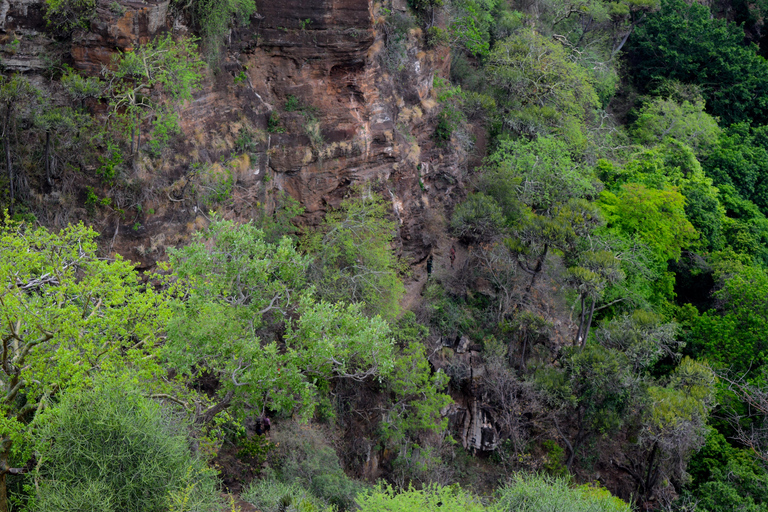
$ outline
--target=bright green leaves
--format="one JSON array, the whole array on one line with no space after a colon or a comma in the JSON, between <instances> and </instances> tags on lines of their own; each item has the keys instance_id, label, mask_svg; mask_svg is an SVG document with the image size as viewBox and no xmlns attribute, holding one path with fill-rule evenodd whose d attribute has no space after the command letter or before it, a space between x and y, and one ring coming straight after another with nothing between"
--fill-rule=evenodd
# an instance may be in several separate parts
<instances>
[{"instance_id":1,"label":"bright green leaves","mask_svg":"<svg viewBox=\"0 0 768 512\"><path fill-rule=\"evenodd\" d=\"M716 368L729 368L739 374L763 366L768 360L768 346L765 335L765 327L768 322L768 276L762 267L742 265L736 261L725 260L719 266L717 277L721 284L721 289L715 293L720 307L689 319L689 339L695 355L709 360Z\"/></svg>"},{"instance_id":2,"label":"bright green leaves","mask_svg":"<svg viewBox=\"0 0 768 512\"><path fill-rule=\"evenodd\" d=\"M570 198L580 198L592 196L596 191L596 184L584 167L572 159L567 147L561 140L551 137L540 137L530 141L523 139L505 139L500 141L498 148L487 160L487 165L491 168L485 173L483 188L491 195L497 198L502 206L506 206L512 197L539 212L546 214L555 206L565 204Z\"/></svg>"},{"instance_id":3,"label":"bright green leaves","mask_svg":"<svg viewBox=\"0 0 768 512\"><path fill-rule=\"evenodd\" d=\"M432 373L424 345L418 342L410 342L395 361L393 370L386 382L396 398L382 426L385 436L390 443L397 444L411 440L419 434L428 431L441 432L447 427L447 419L441 415L441 410L453 402L450 396L441 392L447 387L449 378L443 371Z\"/></svg>"},{"instance_id":4,"label":"bright green leaves","mask_svg":"<svg viewBox=\"0 0 768 512\"><path fill-rule=\"evenodd\" d=\"M453 39L470 53L479 57L486 57L490 51L491 33L495 21L493 16L498 4L498 0L454 0L451 4L454 11L449 27Z\"/></svg>"},{"instance_id":5,"label":"bright green leaves","mask_svg":"<svg viewBox=\"0 0 768 512\"><path fill-rule=\"evenodd\" d=\"M142 284L130 264L120 259L110 262L97 257L94 231L80 224L68 227L56 235L42 228L31 228L5 221L0 226L0 280L3 284L0 294L0 336L3 350L0 368L0 385L3 389L1 435L8 442L0 456L3 464L7 463L10 449L24 449L11 443L21 441L22 424L34 417L40 401L54 393L77 392L90 386L95 373L118 374L134 371L143 379L152 380L164 375L155 358L159 337L170 314L165 296Z\"/></svg>"},{"instance_id":6,"label":"bright green leaves","mask_svg":"<svg viewBox=\"0 0 768 512\"><path fill-rule=\"evenodd\" d=\"M295 353L306 373L324 379L329 379L334 375L361 381L369 377L375 377L388 374L392 371L393 345L390 328L386 321L377 316L369 319L362 313L363 305L359 303L347 305L341 303L331 304L324 302L317 302L308 294L301 299L298 309L299 317L297 321L288 323L284 339L287 347Z\"/></svg>"},{"instance_id":7,"label":"bright green leaves","mask_svg":"<svg viewBox=\"0 0 768 512\"><path fill-rule=\"evenodd\" d=\"M410 488L406 491L400 492L388 485L381 484L372 490L359 496L357 500L361 512L482 512L486 509L478 499L463 490L457 485L443 487L436 484L432 484L420 490Z\"/></svg>"},{"instance_id":8,"label":"bright green leaves","mask_svg":"<svg viewBox=\"0 0 768 512\"><path fill-rule=\"evenodd\" d=\"M617 229L627 235L636 236L651 248L653 252L663 259L678 259L682 248L686 248L698 238L698 234L685 216L683 195L674 190L652 190L641 184L630 183L621 186L618 194L606 191L601 194L600 204L606 215L609 227Z\"/></svg>"}]
</instances>

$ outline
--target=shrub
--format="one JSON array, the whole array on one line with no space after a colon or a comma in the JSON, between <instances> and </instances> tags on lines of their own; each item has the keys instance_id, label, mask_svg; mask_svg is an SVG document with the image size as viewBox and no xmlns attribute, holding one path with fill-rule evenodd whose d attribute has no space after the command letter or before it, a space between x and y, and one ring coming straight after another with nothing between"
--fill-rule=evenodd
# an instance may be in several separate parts
<instances>
[{"instance_id":1,"label":"shrub","mask_svg":"<svg viewBox=\"0 0 768 512\"><path fill-rule=\"evenodd\" d=\"M481 512L485 509L478 499L465 491L455 484L450 486L431 485L419 490L410 488L402 493L385 484L381 484L369 492L358 496L358 503L360 507L360 512Z\"/></svg>"},{"instance_id":2,"label":"shrub","mask_svg":"<svg viewBox=\"0 0 768 512\"><path fill-rule=\"evenodd\" d=\"M46 0L46 11L45 16L48 27L52 29L57 35L64 36L69 36L74 30L87 30L90 26L91 20L95 17L96 11L96 0Z\"/></svg>"},{"instance_id":3,"label":"shrub","mask_svg":"<svg viewBox=\"0 0 768 512\"><path fill-rule=\"evenodd\" d=\"M297 483L287 484L272 478L266 478L251 483L249 487L242 493L241 498L255 506L260 512L332 512L333 508L325 503L303 487Z\"/></svg>"},{"instance_id":4,"label":"shrub","mask_svg":"<svg viewBox=\"0 0 768 512\"><path fill-rule=\"evenodd\" d=\"M221 510L213 475L204 462L192 456L189 449L185 425L164 415L159 405L140 395L138 391L113 384L102 384L92 390L64 395L60 403L39 416L40 435L37 447L39 462L38 477L41 483L36 499L36 509L40 512L55 512L92 510L130 512L166 512L174 496L186 493L188 509L203 511Z\"/></svg>"},{"instance_id":5,"label":"shrub","mask_svg":"<svg viewBox=\"0 0 768 512\"><path fill-rule=\"evenodd\" d=\"M500 491L500 496L496 505L498 512L546 512L554 510L559 510L571 512L631 512L632 509L630 505L613 496L605 489L591 485L583 485L575 488L571 487L566 479L560 478L552 478L536 475L525 475L517 474L509 484Z\"/></svg>"},{"instance_id":6,"label":"shrub","mask_svg":"<svg viewBox=\"0 0 768 512\"><path fill-rule=\"evenodd\" d=\"M501 208L493 198L482 193L477 193L469 196L466 201L457 207L451 220L451 228L458 237L469 242L476 242L489 241L502 232L504 225L504 216Z\"/></svg>"},{"instance_id":7,"label":"shrub","mask_svg":"<svg viewBox=\"0 0 768 512\"><path fill-rule=\"evenodd\" d=\"M218 59L224 40L233 19L243 26L247 26L251 15L256 14L256 4L254 0L195 0L188 2L181 0L176 0L177 5L187 4L181 8L189 10L193 23L199 31L208 62L212 62Z\"/></svg>"},{"instance_id":8,"label":"shrub","mask_svg":"<svg viewBox=\"0 0 768 512\"><path fill-rule=\"evenodd\" d=\"M362 490L362 485L346 475L341 467L337 454L327 442L322 432L315 428L305 426L300 428L289 428L273 432L273 436L279 447L276 463L279 480L285 484L289 483L300 488L310 489L313 494L326 502L344 509L353 508L355 496Z\"/></svg>"}]
</instances>

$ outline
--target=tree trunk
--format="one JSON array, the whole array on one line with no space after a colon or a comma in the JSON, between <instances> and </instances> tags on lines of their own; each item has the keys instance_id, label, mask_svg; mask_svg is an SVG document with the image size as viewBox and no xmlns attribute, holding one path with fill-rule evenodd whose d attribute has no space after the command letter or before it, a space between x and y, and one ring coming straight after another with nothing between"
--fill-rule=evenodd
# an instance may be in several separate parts
<instances>
[{"instance_id":1,"label":"tree trunk","mask_svg":"<svg viewBox=\"0 0 768 512\"><path fill-rule=\"evenodd\" d=\"M9 512L6 481L6 473L2 473L0 476L0 512Z\"/></svg>"},{"instance_id":2,"label":"tree trunk","mask_svg":"<svg viewBox=\"0 0 768 512\"><path fill-rule=\"evenodd\" d=\"M52 186L51 172L50 153L50 132L46 130L45 151L45 163L46 181L48 186Z\"/></svg>"},{"instance_id":3,"label":"tree trunk","mask_svg":"<svg viewBox=\"0 0 768 512\"><path fill-rule=\"evenodd\" d=\"M589 333L594 312L595 311L596 299L592 297L592 301L590 311L588 319L584 328L584 332L583 337L581 341L581 351L584 347Z\"/></svg>"},{"instance_id":4,"label":"tree trunk","mask_svg":"<svg viewBox=\"0 0 768 512\"><path fill-rule=\"evenodd\" d=\"M586 317L586 313L585 302L586 296L583 294L581 294L580 297L581 308L579 325L576 337L576 341L575 345L581 346L581 343L583 334L583 330Z\"/></svg>"},{"instance_id":5,"label":"tree trunk","mask_svg":"<svg viewBox=\"0 0 768 512\"><path fill-rule=\"evenodd\" d=\"M522 334L522 348L520 360L520 368L521 372L525 371L525 355L527 347L527 329L523 329Z\"/></svg>"},{"instance_id":6,"label":"tree trunk","mask_svg":"<svg viewBox=\"0 0 768 512\"><path fill-rule=\"evenodd\" d=\"M543 268L543 264L548 252L548 244L545 244L544 249L537 259L536 265L532 272L532 278L530 283L526 288L526 296L530 292Z\"/></svg>"},{"instance_id":7,"label":"tree trunk","mask_svg":"<svg viewBox=\"0 0 768 512\"><path fill-rule=\"evenodd\" d=\"M9 211L12 216L14 212L14 179L10 148L10 130L11 104L6 104L6 115L3 132L5 154L6 160L6 164L9 180L9 191L10 195L9 202ZM4 512L1 509L0 512Z\"/></svg>"}]
</instances>

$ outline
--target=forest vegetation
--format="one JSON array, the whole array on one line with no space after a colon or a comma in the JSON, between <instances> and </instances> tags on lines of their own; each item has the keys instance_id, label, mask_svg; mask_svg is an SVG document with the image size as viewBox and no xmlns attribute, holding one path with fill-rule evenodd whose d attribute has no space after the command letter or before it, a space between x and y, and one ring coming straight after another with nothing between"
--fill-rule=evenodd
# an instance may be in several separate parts
<instances>
[{"instance_id":1,"label":"forest vegetation","mask_svg":"<svg viewBox=\"0 0 768 512\"><path fill-rule=\"evenodd\" d=\"M386 189L359 183L317 223L304 223L302 205L284 193L273 208L245 222L232 220L216 208L233 189L201 163L195 167L195 193L209 220L184 244L169 250L155 269L140 269L111 250L110 235L76 221L59 230L45 223L30 201L34 187L50 192L63 172L89 175L81 205L87 216L142 219L142 203L134 201L129 173L147 159L159 159L180 135L180 109L219 68L230 32L258 19L254 0L173 0L171 7L191 28L189 35L163 34L116 56L96 77L63 64L51 66L45 87L20 73L0 73L0 119L2 146L0 245L0 511L195 511L238 510L219 480L225 453L249 468L252 476L236 494L259 511L631 511L768 512L768 63L763 31L766 2L687 3L682 0L408 0L407 10L376 4L385 41L380 68L394 76L407 70L406 34L417 32L421 47L450 51L450 75L432 83L439 109L431 123L434 146L472 153L481 163L469 171L463 197L448 213L442 237L463 254L455 269L431 266L416 303L402 307L414 271L396 250L398 226ZM45 0L47 30L60 41L89 30L101 1ZM461 395L480 401L494 442L490 450L470 448L447 412ZM303 115L312 147L324 144L313 110L291 95L282 110ZM466 338L483 369L479 374L449 347ZM384 472L379 482L354 477L378 452ZM245 131L224 166L253 150ZM266 122L269 135L284 130L276 110Z\"/></svg>"}]
</instances>

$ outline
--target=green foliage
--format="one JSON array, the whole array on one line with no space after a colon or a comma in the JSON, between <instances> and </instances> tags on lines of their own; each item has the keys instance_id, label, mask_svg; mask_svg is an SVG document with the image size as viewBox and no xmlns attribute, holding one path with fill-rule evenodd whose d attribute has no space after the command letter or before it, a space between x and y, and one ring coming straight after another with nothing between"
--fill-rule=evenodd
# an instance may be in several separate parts
<instances>
[{"instance_id":1,"label":"green foliage","mask_svg":"<svg viewBox=\"0 0 768 512\"><path fill-rule=\"evenodd\" d=\"M698 3L687 4L682 0L663 0L659 12L649 15L645 23L637 27L630 41L629 57L632 64L632 77L641 90L647 91L666 80L678 80L684 83L700 85L710 113L728 123L751 120L762 125L768 120L768 63L758 55L756 47L744 45L744 33L741 27L712 15L710 8Z\"/></svg>"},{"instance_id":2,"label":"green foliage","mask_svg":"<svg viewBox=\"0 0 768 512\"><path fill-rule=\"evenodd\" d=\"M247 26L252 15L256 13L256 4L254 0L194 0L190 2L183 2L179 0L175 0L176 4L189 12L194 26L199 32L206 54L206 59L210 64L218 60L227 33L231 25L235 23L240 26Z\"/></svg>"},{"instance_id":3,"label":"green foliage","mask_svg":"<svg viewBox=\"0 0 768 512\"><path fill-rule=\"evenodd\" d=\"M764 268L752 265L744 265L734 259L725 259L716 266L716 278L720 283L720 289L716 293L720 307L700 315L693 315L689 320L689 330L688 339L694 354L698 357L704 357L718 368L729 368L735 372L741 373L759 368L765 364L768 350L764 333L764 327L768 321L768 306L765 301L768 296L768 276Z\"/></svg>"},{"instance_id":4,"label":"green foliage","mask_svg":"<svg viewBox=\"0 0 768 512\"><path fill-rule=\"evenodd\" d=\"M207 370L221 378L220 394L225 402L288 413L297 412L305 418L311 416L316 405L315 397L331 378L348 378L360 380L389 373L392 366L392 343L389 326L380 317L368 318L362 312L363 304L330 303L316 300L305 278L310 259L298 253L293 240L284 236L278 243L266 242L262 231L251 224L239 225L225 221L216 221L185 248L171 252L171 264L187 297L176 304L174 318L169 322L167 353L169 363L185 375L190 375L201 360L205 361ZM279 327L284 330L279 346L270 328Z\"/></svg>"},{"instance_id":5,"label":"green foliage","mask_svg":"<svg viewBox=\"0 0 768 512\"><path fill-rule=\"evenodd\" d=\"M433 484L419 490L412 488L399 492L386 484L379 484L376 488L358 497L359 512L481 512L486 509L478 499L462 489L456 484L445 487Z\"/></svg>"},{"instance_id":6,"label":"green foliage","mask_svg":"<svg viewBox=\"0 0 768 512\"><path fill-rule=\"evenodd\" d=\"M285 111L290 112L301 110L301 106L299 100L296 96L290 95L286 99L284 107Z\"/></svg>"},{"instance_id":7,"label":"green foliage","mask_svg":"<svg viewBox=\"0 0 768 512\"><path fill-rule=\"evenodd\" d=\"M257 507L261 512L334 512L334 508L328 505L297 483L288 484L268 478L259 480L254 480L242 494L241 498Z\"/></svg>"},{"instance_id":8,"label":"green foliage","mask_svg":"<svg viewBox=\"0 0 768 512\"><path fill-rule=\"evenodd\" d=\"M470 54L480 57L487 57L490 51L492 31L494 24L494 15L499 2L495 0L455 0L451 2L452 12L452 18L448 28L451 35L451 39L467 50Z\"/></svg>"},{"instance_id":9,"label":"green foliage","mask_svg":"<svg viewBox=\"0 0 768 512\"><path fill-rule=\"evenodd\" d=\"M432 137L435 141L437 147L445 147L450 141L454 128L454 124L449 113L443 111L438 116L438 121Z\"/></svg>"},{"instance_id":10,"label":"green foliage","mask_svg":"<svg viewBox=\"0 0 768 512\"><path fill-rule=\"evenodd\" d=\"M320 232L307 242L309 250L316 255L312 267L313 281L321 297L332 302L342 300L360 303L366 312L380 315L389 319L396 317L399 311L399 301L405 291L399 275L404 269L393 253L392 244L396 230L396 224L387 218L388 205L378 194L356 192L362 196L345 200L338 209L327 214Z\"/></svg>"},{"instance_id":11,"label":"green foliage","mask_svg":"<svg viewBox=\"0 0 768 512\"><path fill-rule=\"evenodd\" d=\"M108 261L98 257L94 231L82 225L69 226L56 235L44 229L15 224L5 219L0 226L0 279L4 284L0 299L0 315L3 319L0 335L5 341L7 365L2 368L3 399L0 432L3 444L0 461L7 465L12 450L26 450L24 424L34 416L40 406L50 395L89 387L96 370L106 374L123 372L131 368L148 378L160 370L154 356L159 335L170 313L165 296L141 284L131 264L120 259Z\"/></svg>"},{"instance_id":12,"label":"green foliage","mask_svg":"<svg viewBox=\"0 0 768 512\"><path fill-rule=\"evenodd\" d=\"M630 314L625 314L602 324L595 332L595 339L603 346L622 351L627 358L631 369L635 374L639 375L648 370L663 357L668 356L676 357L681 344L677 339L677 324L664 323L658 315L644 310L636 310Z\"/></svg>"},{"instance_id":13,"label":"green foliage","mask_svg":"<svg viewBox=\"0 0 768 512\"><path fill-rule=\"evenodd\" d=\"M563 46L527 28L496 44L490 54L485 68L489 84L496 89L496 98L499 106L504 127L511 132L527 136L558 134L571 146L578 147L585 143L585 124L591 117L599 102L590 77L586 70L570 60Z\"/></svg>"},{"instance_id":14,"label":"green foliage","mask_svg":"<svg viewBox=\"0 0 768 512\"><path fill-rule=\"evenodd\" d=\"M426 357L426 348L422 343L412 342L406 346L395 360L393 370L386 382L394 397L382 426L385 439L396 445L400 444L404 441L411 441L421 434L431 431L442 433L447 426L447 418L441 416L441 410L453 402L450 396L442 392L447 386L449 379L445 373L439 370L433 373Z\"/></svg>"},{"instance_id":15,"label":"green foliage","mask_svg":"<svg viewBox=\"0 0 768 512\"><path fill-rule=\"evenodd\" d=\"M653 190L641 184L630 183L621 186L618 195L608 191L602 192L599 203L605 213L609 226L631 236L636 236L663 260L679 258L682 249L687 247L698 238L698 234L685 216L683 195L674 190Z\"/></svg>"},{"instance_id":16,"label":"green foliage","mask_svg":"<svg viewBox=\"0 0 768 512\"><path fill-rule=\"evenodd\" d=\"M47 410L37 418L38 430L37 442L38 462L36 478L41 481L35 509L43 512L93 510L92 506L105 506L102 510L156 512L166 511L173 494L182 492L191 484L194 490L187 496L186 510L213 511L221 509L215 478L204 462L193 457L189 450L186 433L186 425L177 418L172 420L160 410L159 405L145 398L123 382L102 383L90 391L64 394L59 404ZM83 501L86 496L95 500L92 505Z\"/></svg>"},{"instance_id":17,"label":"green foliage","mask_svg":"<svg viewBox=\"0 0 768 512\"><path fill-rule=\"evenodd\" d=\"M274 458L276 477L282 482L297 485L308 490L323 502L343 510L353 510L355 497L364 487L363 484L348 477L340 465L339 458L321 430L310 425L296 428L297 424L289 424L288 428L282 428L272 434L278 445L278 452Z\"/></svg>"},{"instance_id":18,"label":"green foliage","mask_svg":"<svg viewBox=\"0 0 768 512\"><path fill-rule=\"evenodd\" d=\"M152 136L158 148L167 141L170 133L178 129L178 120L175 110L183 101L191 100L193 91L199 86L204 66L197 52L197 47L193 39L182 39L175 41L168 35L156 39L129 52L117 54L113 59L113 67L103 69L103 74L109 84L110 107L113 116L121 117L131 131L131 143L132 149L134 132L139 129L144 119L152 119L154 128ZM166 101L161 103L156 101L149 92L157 88L162 88Z\"/></svg>"},{"instance_id":19,"label":"green foliage","mask_svg":"<svg viewBox=\"0 0 768 512\"><path fill-rule=\"evenodd\" d=\"M706 171L718 186L725 185L731 185L740 196L755 203L763 213L768 212L768 181L766 181L765 171L768 167L768 126L752 127L745 123L736 123L724 130L717 143L703 164Z\"/></svg>"},{"instance_id":20,"label":"green foliage","mask_svg":"<svg viewBox=\"0 0 768 512\"><path fill-rule=\"evenodd\" d=\"M705 151L715 144L720 132L716 119L704 112L704 102L700 101L693 103L686 101L680 103L674 100L657 97L644 105L634 125L634 136L641 143L651 145L660 143L667 137L671 137L690 146L699 152Z\"/></svg>"},{"instance_id":21,"label":"green foliage","mask_svg":"<svg viewBox=\"0 0 768 512\"><path fill-rule=\"evenodd\" d=\"M544 512L553 510L575 512L631 512L632 506L613 496L606 490L598 486L584 485L577 487L571 487L566 479L558 478L550 478L536 475L528 476L517 474L506 487L499 491L499 499L495 508L500 512Z\"/></svg>"},{"instance_id":22,"label":"green foliage","mask_svg":"<svg viewBox=\"0 0 768 512\"><path fill-rule=\"evenodd\" d=\"M255 435L249 438L241 439L238 443L239 449L237 453L238 458L247 460L252 467L259 468L267 459L269 454L276 446L269 440L265 434L261 435Z\"/></svg>"},{"instance_id":23,"label":"green foliage","mask_svg":"<svg viewBox=\"0 0 768 512\"><path fill-rule=\"evenodd\" d=\"M385 10L385 20L383 26L385 36L385 50L381 55L381 61L385 69L392 73L398 73L404 70L408 60L407 50L408 44L408 34L410 30L416 26L414 18L408 12L404 13L397 10Z\"/></svg>"},{"instance_id":24,"label":"green foliage","mask_svg":"<svg viewBox=\"0 0 768 512\"><path fill-rule=\"evenodd\" d=\"M568 470L565 464L565 450L552 440L546 440L542 445L546 453L543 467L545 471L552 476L563 477L568 474Z\"/></svg>"},{"instance_id":25,"label":"green foliage","mask_svg":"<svg viewBox=\"0 0 768 512\"><path fill-rule=\"evenodd\" d=\"M735 448L728 443L724 436L713 429L708 429L706 443L698 453L694 455L688 467L688 471L693 478L692 487L693 493L699 501L699 509L711 512L719 510L742 510L746 512L763 512L768 509L768 473L755 458L753 453L746 449Z\"/></svg>"},{"instance_id":26,"label":"green foliage","mask_svg":"<svg viewBox=\"0 0 768 512\"><path fill-rule=\"evenodd\" d=\"M540 137L530 141L523 139L505 139L500 141L497 149L487 160L487 164L490 168L486 173L480 186L487 193L497 199L508 217L512 216L515 209L512 203L518 201L544 214L552 212L556 207L567 203L569 199L594 196L597 191L595 182L590 175L589 170L572 159L567 147L561 140L553 137Z\"/></svg>"},{"instance_id":27,"label":"green foliage","mask_svg":"<svg viewBox=\"0 0 768 512\"><path fill-rule=\"evenodd\" d=\"M281 122L278 112L272 111L267 119L267 131L270 133L285 133L285 128L281 126Z\"/></svg>"},{"instance_id":28,"label":"green foliage","mask_svg":"<svg viewBox=\"0 0 768 512\"><path fill-rule=\"evenodd\" d=\"M104 93L105 85L96 77L84 77L68 66L64 66L65 71L60 80L61 84L73 99L82 103L86 98L98 98Z\"/></svg>"},{"instance_id":29,"label":"green foliage","mask_svg":"<svg viewBox=\"0 0 768 512\"><path fill-rule=\"evenodd\" d=\"M53 29L55 33L61 36L69 36L74 30L89 30L91 21L96 17L96 0L46 0L46 6L45 17L48 27Z\"/></svg>"},{"instance_id":30,"label":"green foliage","mask_svg":"<svg viewBox=\"0 0 768 512\"><path fill-rule=\"evenodd\" d=\"M480 242L489 241L502 232L505 220L501 208L493 198L481 193L476 193L468 196L467 200L459 205L455 210L451 222L451 227L455 234L462 239L469 242Z\"/></svg>"}]
</instances>

